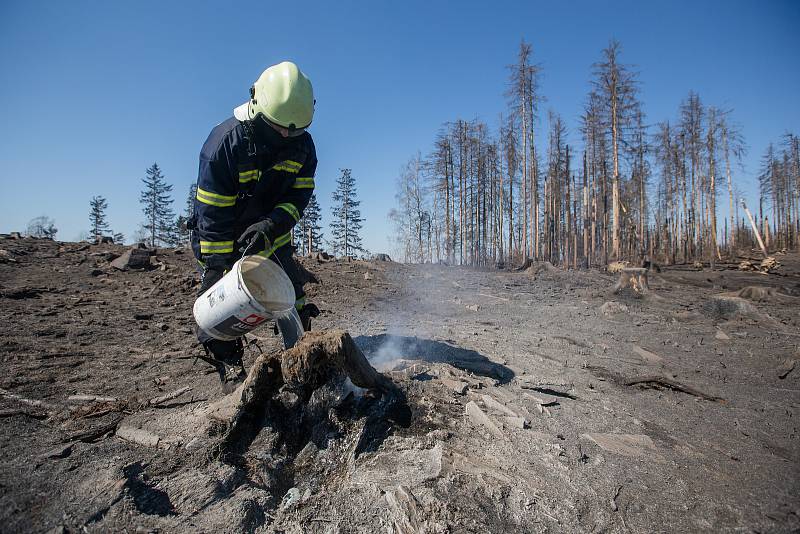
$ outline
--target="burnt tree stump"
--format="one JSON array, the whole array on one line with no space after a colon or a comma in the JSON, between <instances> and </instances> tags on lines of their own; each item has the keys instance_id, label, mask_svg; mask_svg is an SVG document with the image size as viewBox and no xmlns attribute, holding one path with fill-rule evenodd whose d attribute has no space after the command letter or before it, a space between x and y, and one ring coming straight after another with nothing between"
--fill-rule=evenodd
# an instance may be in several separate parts
<instances>
[{"instance_id":1,"label":"burnt tree stump","mask_svg":"<svg viewBox=\"0 0 800 534\"><path fill-rule=\"evenodd\" d=\"M613 293L616 294L623 289L628 288L632 289L636 294L644 296L649 293L648 276L648 269L644 268L634 268L626 267L621 269L619 278L613 288Z\"/></svg>"},{"instance_id":2,"label":"burnt tree stump","mask_svg":"<svg viewBox=\"0 0 800 534\"><path fill-rule=\"evenodd\" d=\"M281 359L281 368L283 379L287 385L309 387L315 389L323 384L331 371L342 370L355 386L367 389L375 389L387 392L394 388L392 381L374 369L348 333L343 331L334 330L323 332L307 332L296 346L283 352Z\"/></svg>"},{"instance_id":3,"label":"burnt tree stump","mask_svg":"<svg viewBox=\"0 0 800 534\"><path fill-rule=\"evenodd\" d=\"M304 392L306 398L316 389L322 386L338 371L345 373L355 386L388 394L397 389L391 380L374 369L348 333L343 331L331 331L307 332L294 347L275 354L259 356L244 381L235 391L209 406L205 414L213 420L228 426L228 431L233 432L247 414L259 408L284 385Z\"/></svg>"}]
</instances>

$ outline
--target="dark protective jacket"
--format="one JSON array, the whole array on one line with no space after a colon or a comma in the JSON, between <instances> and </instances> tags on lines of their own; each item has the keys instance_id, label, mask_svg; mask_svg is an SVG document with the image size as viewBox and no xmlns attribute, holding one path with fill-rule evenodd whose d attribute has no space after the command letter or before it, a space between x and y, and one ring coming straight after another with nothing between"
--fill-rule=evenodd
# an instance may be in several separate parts
<instances>
[{"instance_id":1,"label":"dark protective jacket","mask_svg":"<svg viewBox=\"0 0 800 534\"><path fill-rule=\"evenodd\" d=\"M260 120L241 122L233 117L218 125L212 130L201 151L193 221L192 246L196 258L208 266L229 267L237 258L236 252L241 245L235 241L250 224L269 218L275 223L273 235L268 235L273 245L261 254L269 256L277 249L290 243L292 228L302 216L313 192L317 158L312 138L308 132L294 138L284 138Z\"/></svg>"}]
</instances>

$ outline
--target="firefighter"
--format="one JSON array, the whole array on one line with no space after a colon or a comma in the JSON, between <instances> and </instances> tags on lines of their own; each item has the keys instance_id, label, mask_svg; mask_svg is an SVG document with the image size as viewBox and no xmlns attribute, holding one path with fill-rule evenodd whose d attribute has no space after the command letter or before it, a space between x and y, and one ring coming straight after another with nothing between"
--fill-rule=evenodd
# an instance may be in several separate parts
<instances>
[{"instance_id":1,"label":"firefighter","mask_svg":"<svg viewBox=\"0 0 800 534\"><path fill-rule=\"evenodd\" d=\"M315 101L311 82L295 64L287 61L267 68L250 88L250 100L233 110L233 116L215 127L203 146L200 156L194 216L191 222L193 251L202 269L201 295L217 282L238 259L246 247L248 254L258 254L276 261L284 270L294 285L297 308L305 329L310 328L310 318L318 313L316 307L306 303L300 274L292 257L291 230L302 216L314 189L314 178L317 162L313 140L307 129L312 122ZM217 341L198 329L198 338L212 364L240 365L244 347L241 339L233 341Z\"/></svg>"}]
</instances>

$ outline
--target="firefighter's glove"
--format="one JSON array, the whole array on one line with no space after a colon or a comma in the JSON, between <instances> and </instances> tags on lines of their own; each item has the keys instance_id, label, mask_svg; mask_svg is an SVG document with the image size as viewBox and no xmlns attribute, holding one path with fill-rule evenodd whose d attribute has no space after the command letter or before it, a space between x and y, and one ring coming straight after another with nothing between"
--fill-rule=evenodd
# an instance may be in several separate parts
<instances>
[{"instance_id":1,"label":"firefighter's glove","mask_svg":"<svg viewBox=\"0 0 800 534\"><path fill-rule=\"evenodd\" d=\"M224 276L225 272L224 268L218 267L207 267L204 271L201 286L199 291L199 295L202 295Z\"/></svg>"},{"instance_id":2,"label":"firefighter's glove","mask_svg":"<svg viewBox=\"0 0 800 534\"><path fill-rule=\"evenodd\" d=\"M242 234L237 241L244 246L239 250L244 253L248 248L252 254L267 249L271 246L271 239L274 232L275 224L270 218L264 220L250 225Z\"/></svg>"}]
</instances>

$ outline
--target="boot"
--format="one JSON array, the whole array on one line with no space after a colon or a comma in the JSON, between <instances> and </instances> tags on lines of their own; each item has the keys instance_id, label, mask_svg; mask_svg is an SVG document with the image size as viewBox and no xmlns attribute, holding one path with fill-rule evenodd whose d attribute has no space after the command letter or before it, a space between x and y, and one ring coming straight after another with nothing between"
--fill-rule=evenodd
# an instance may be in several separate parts
<instances>
[{"instance_id":1,"label":"boot","mask_svg":"<svg viewBox=\"0 0 800 534\"><path fill-rule=\"evenodd\" d=\"M299 312L300 318L303 326L303 330L307 332L311 330L311 319L316 317L320 315L320 310L316 305L312 303L307 303Z\"/></svg>"},{"instance_id":2,"label":"boot","mask_svg":"<svg viewBox=\"0 0 800 534\"><path fill-rule=\"evenodd\" d=\"M246 375L242 359L244 352L244 346L242 340L238 339L231 341L223 341L214 339L210 339L203 342L202 345L205 355L198 355L198 357L213 366L217 371L224 390L232 390L236 383L241 382Z\"/></svg>"}]
</instances>

